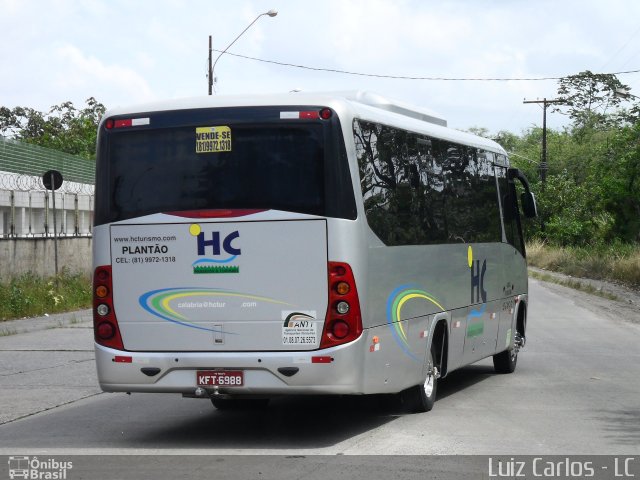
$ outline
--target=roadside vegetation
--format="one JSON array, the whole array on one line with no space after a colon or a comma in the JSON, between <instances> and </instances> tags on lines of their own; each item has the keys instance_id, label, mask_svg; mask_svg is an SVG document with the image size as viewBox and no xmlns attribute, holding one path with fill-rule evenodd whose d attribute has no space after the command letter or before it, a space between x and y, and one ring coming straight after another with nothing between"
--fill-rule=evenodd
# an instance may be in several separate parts
<instances>
[{"instance_id":1,"label":"roadside vegetation","mask_svg":"<svg viewBox=\"0 0 640 480\"><path fill-rule=\"evenodd\" d=\"M5 282L0 283L0 321L18 318L38 316L81 309L90 307L92 298L90 279L84 275L72 275L64 272L56 278L43 279L31 274L24 275Z\"/></svg>"},{"instance_id":2,"label":"roadside vegetation","mask_svg":"<svg viewBox=\"0 0 640 480\"><path fill-rule=\"evenodd\" d=\"M598 296L612 300L619 300L618 296L614 294L595 287L589 283L571 278L559 278L553 274L535 271L529 271L529 277L548 282L553 283L588 293L589 294Z\"/></svg>"},{"instance_id":3,"label":"roadside vegetation","mask_svg":"<svg viewBox=\"0 0 640 480\"><path fill-rule=\"evenodd\" d=\"M530 266L563 273L571 276L610 281L636 288L640 288L640 246L619 243L607 245L585 246L562 246L550 245L538 240L534 240L527 245L528 262Z\"/></svg>"}]
</instances>

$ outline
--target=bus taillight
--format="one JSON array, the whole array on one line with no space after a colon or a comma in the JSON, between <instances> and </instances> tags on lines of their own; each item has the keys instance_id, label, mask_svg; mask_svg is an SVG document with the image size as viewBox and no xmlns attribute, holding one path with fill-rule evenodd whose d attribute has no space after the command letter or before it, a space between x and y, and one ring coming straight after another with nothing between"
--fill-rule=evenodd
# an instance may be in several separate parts
<instances>
[{"instance_id":1,"label":"bus taillight","mask_svg":"<svg viewBox=\"0 0 640 480\"><path fill-rule=\"evenodd\" d=\"M350 342L356 339L361 335L363 328L359 300L354 277L351 268L347 263L339 262L329 262L329 301L320 348L326 348Z\"/></svg>"},{"instance_id":2,"label":"bus taillight","mask_svg":"<svg viewBox=\"0 0 640 480\"><path fill-rule=\"evenodd\" d=\"M94 336L96 343L103 346L120 350L124 350L124 348L113 306L112 289L112 277L111 266L100 266L95 269L93 284L93 308L94 330Z\"/></svg>"}]
</instances>

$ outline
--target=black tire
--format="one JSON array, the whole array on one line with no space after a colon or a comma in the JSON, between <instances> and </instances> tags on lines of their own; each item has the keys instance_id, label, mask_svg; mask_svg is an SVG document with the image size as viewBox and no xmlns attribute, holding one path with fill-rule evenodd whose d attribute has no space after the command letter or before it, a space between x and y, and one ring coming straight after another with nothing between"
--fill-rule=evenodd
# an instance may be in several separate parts
<instances>
[{"instance_id":1,"label":"black tire","mask_svg":"<svg viewBox=\"0 0 640 480\"><path fill-rule=\"evenodd\" d=\"M513 349L506 350L497 354L493 355L493 360L494 368L497 373L505 374L512 373L515 371L517 365L518 351L518 347L514 345ZM515 333L518 335L518 332Z\"/></svg>"},{"instance_id":2,"label":"black tire","mask_svg":"<svg viewBox=\"0 0 640 480\"><path fill-rule=\"evenodd\" d=\"M517 352L514 355L515 349L511 350L506 350L493 356L493 360L494 368L497 373L507 374L515 371L517 363Z\"/></svg>"},{"instance_id":3,"label":"black tire","mask_svg":"<svg viewBox=\"0 0 640 480\"><path fill-rule=\"evenodd\" d=\"M437 390L437 375L433 360L434 356L431 350L429 352L427 367L427 374L423 383L410 388L406 390L402 393L402 397L403 403L408 411L414 413L429 412L433 407L435 402Z\"/></svg>"},{"instance_id":4,"label":"black tire","mask_svg":"<svg viewBox=\"0 0 640 480\"><path fill-rule=\"evenodd\" d=\"M212 397L211 401L214 407L219 410L258 410L266 408L268 406L270 399L268 398L252 398L248 399L240 398L228 398Z\"/></svg>"}]
</instances>

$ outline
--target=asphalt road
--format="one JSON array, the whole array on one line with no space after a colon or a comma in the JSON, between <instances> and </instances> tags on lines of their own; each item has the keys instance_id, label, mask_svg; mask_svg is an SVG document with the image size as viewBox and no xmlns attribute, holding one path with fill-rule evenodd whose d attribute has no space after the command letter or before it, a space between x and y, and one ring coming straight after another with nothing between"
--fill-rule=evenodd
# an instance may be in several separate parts
<instances>
[{"instance_id":1,"label":"asphalt road","mask_svg":"<svg viewBox=\"0 0 640 480\"><path fill-rule=\"evenodd\" d=\"M0 455L58 454L276 454L294 456L321 454L369 455L450 454L515 455L640 454L640 317L619 319L609 301L531 279L527 346L521 353L515 374L495 375L489 359L455 372L440 383L434 411L424 414L405 414L390 397L350 398L302 397L274 399L267 410L256 412L223 412L215 410L207 400L185 399L177 395L137 394L103 394L97 387L93 363L92 334L87 312L48 321L50 328L30 331L27 321L4 325L12 335L0 336Z\"/></svg>"}]
</instances>

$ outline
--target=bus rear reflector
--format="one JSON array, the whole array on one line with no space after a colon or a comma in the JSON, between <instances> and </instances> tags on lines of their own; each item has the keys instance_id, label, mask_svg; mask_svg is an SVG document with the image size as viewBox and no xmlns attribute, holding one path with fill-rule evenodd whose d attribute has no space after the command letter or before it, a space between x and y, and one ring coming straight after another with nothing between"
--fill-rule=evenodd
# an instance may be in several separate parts
<instances>
[{"instance_id":1,"label":"bus rear reflector","mask_svg":"<svg viewBox=\"0 0 640 480\"><path fill-rule=\"evenodd\" d=\"M312 363L319 363L324 364L333 362L333 358L329 356L315 356L311 358Z\"/></svg>"},{"instance_id":2,"label":"bus rear reflector","mask_svg":"<svg viewBox=\"0 0 640 480\"><path fill-rule=\"evenodd\" d=\"M122 339L119 330L117 320L113 306L112 289L112 278L111 265L100 266L95 269L93 283L93 308L94 330L94 336L96 343L103 346L120 350L124 350Z\"/></svg>"},{"instance_id":3,"label":"bus rear reflector","mask_svg":"<svg viewBox=\"0 0 640 480\"><path fill-rule=\"evenodd\" d=\"M354 275L349 264L342 262L328 262L329 276L328 280L329 286L329 300L321 342L319 348L327 348L347 343L357 339L361 335L363 330L360 306Z\"/></svg>"}]
</instances>

